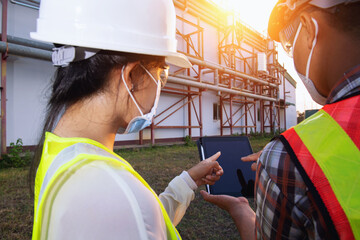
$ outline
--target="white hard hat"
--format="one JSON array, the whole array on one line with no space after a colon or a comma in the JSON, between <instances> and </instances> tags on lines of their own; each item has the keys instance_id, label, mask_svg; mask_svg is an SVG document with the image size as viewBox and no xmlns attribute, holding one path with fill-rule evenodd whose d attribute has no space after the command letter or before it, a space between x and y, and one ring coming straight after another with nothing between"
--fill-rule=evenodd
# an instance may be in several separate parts
<instances>
[{"instance_id":1,"label":"white hard hat","mask_svg":"<svg viewBox=\"0 0 360 240\"><path fill-rule=\"evenodd\" d=\"M68 0L42 0L40 6L39 18L37 20L37 31L31 33L31 38L43 41L70 46L76 46L93 49L107 50L149 55L162 56L166 57L166 62L180 67L189 68L191 64L186 56L177 52L176 27L176 15L174 6L172 0Z\"/></svg>"}]
</instances>

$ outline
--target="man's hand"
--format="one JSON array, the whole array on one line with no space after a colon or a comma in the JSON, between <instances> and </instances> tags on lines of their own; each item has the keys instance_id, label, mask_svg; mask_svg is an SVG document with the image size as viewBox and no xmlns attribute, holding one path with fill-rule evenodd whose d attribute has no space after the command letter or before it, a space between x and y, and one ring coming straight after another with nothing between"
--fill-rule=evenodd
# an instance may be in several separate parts
<instances>
[{"instance_id":1,"label":"man's hand","mask_svg":"<svg viewBox=\"0 0 360 240\"><path fill-rule=\"evenodd\" d=\"M243 197L235 197L227 195L212 195L207 193L206 191L202 190L200 193L204 199L204 200L213 204L230 213L230 215L234 214L240 207L241 209L241 205L245 205L248 206L249 204L247 199Z\"/></svg>"},{"instance_id":2,"label":"man's hand","mask_svg":"<svg viewBox=\"0 0 360 240\"><path fill-rule=\"evenodd\" d=\"M234 197L226 195L212 195L202 190L200 193L203 196L204 200L209 202L229 212L235 223L242 239L255 239L255 217L256 219L255 213L250 207L247 199L243 197Z\"/></svg>"},{"instance_id":3,"label":"man's hand","mask_svg":"<svg viewBox=\"0 0 360 240\"><path fill-rule=\"evenodd\" d=\"M213 155L207 159L202 161L187 171L189 175L190 175L197 185L198 186L200 186L206 184L213 185L217 181L218 181L223 174L224 173L222 168L217 161L216 161L221 154L222 153L218 152L217 153Z\"/></svg>"},{"instance_id":4,"label":"man's hand","mask_svg":"<svg viewBox=\"0 0 360 240\"><path fill-rule=\"evenodd\" d=\"M262 150L260 151L252 154L241 158L242 161L247 162L255 161L251 166L251 170L256 171L257 166L257 162L255 162L258 160L262 152Z\"/></svg>"}]
</instances>

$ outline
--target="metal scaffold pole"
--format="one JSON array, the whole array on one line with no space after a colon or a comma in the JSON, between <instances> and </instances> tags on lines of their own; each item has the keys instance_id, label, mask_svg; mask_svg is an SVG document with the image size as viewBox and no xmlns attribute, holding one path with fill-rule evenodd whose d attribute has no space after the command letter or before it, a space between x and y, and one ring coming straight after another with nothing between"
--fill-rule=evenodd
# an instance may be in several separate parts
<instances>
[{"instance_id":1,"label":"metal scaffold pole","mask_svg":"<svg viewBox=\"0 0 360 240\"><path fill-rule=\"evenodd\" d=\"M6 135L6 88L6 81L7 59L6 61L7 56L7 52L1 54L1 109L1 153L3 154L7 154ZM3 42L7 42L7 5L8 1L6 0L2 0L2 30L1 41Z\"/></svg>"}]
</instances>

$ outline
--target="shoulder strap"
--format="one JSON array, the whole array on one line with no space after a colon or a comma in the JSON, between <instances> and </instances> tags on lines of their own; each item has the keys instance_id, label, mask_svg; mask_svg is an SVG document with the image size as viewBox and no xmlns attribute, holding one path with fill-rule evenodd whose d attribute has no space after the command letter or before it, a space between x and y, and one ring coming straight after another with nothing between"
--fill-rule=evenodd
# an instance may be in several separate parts
<instances>
[{"instance_id":1,"label":"shoulder strap","mask_svg":"<svg viewBox=\"0 0 360 240\"><path fill-rule=\"evenodd\" d=\"M330 232L329 236L333 236L332 240L333 239L339 239L339 237L334 224L326 207L321 197L314 184L307 173L306 169L302 165L297 156L295 152L302 152L298 155L308 155L308 151L301 141L297 137L296 133L293 128L291 128L282 134L276 137L275 138L280 140L283 144L286 150L296 167L303 179L303 180L311 193L313 197L315 202L317 205Z\"/></svg>"},{"instance_id":2,"label":"shoulder strap","mask_svg":"<svg viewBox=\"0 0 360 240\"><path fill-rule=\"evenodd\" d=\"M43 194L49 182L59 168L72 160L76 157L81 154L86 154L99 155L101 156L115 159L127 165L132 168L127 162L121 160L121 159L117 158L112 154L102 149L91 144L85 143L77 143L62 150L55 158L49 167L46 173L40 189L38 200L38 206L39 206Z\"/></svg>"}]
</instances>

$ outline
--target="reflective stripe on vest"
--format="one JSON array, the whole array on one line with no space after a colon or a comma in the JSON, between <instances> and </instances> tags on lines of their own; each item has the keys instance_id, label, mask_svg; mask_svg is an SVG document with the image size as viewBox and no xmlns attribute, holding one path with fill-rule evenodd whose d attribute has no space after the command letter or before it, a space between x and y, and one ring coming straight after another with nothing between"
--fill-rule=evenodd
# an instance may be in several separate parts
<instances>
[{"instance_id":1,"label":"reflective stripe on vest","mask_svg":"<svg viewBox=\"0 0 360 240\"><path fill-rule=\"evenodd\" d=\"M298 160L318 192L334 224L340 239L360 239L360 153L359 149L360 143L359 139L360 120L360 96L356 96L333 104L328 105L318 112L298 125L282 134L290 145Z\"/></svg>"},{"instance_id":2,"label":"reflective stripe on vest","mask_svg":"<svg viewBox=\"0 0 360 240\"><path fill-rule=\"evenodd\" d=\"M48 226L48 222L51 207L57 191L70 176L69 172L74 172L83 166L94 161L106 161L106 163L116 168L121 168L130 172L140 181L144 184L146 188L152 192L159 204L164 218L167 230L167 239L182 239L173 225L166 211L157 195L145 181L131 166L131 165L120 157L109 151L98 142L96 147L91 139L89 142L88 139L80 139L76 138L76 143L66 147L64 144L65 148L57 154L55 158L50 159L51 163L46 164L45 167L40 163L39 169L42 166L44 175L42 176L37 172L36 180L37 180L36 184L41 184L40 190L37 193L34 207L35 211L34 216L33 239L46 239ZM63 141L69 141L69 138L64 139L56 136L48 132L45 139L43 156L41 161L50 160L46 158L48 145L49 142L56 143L56 141ZM135 217L139 225L144 225L143 220L140 214ZM147 239L147 235L143 235L143 239ZM41 179L44 180L40 183L37 179ZM44 213L48 213L45 217Z\"/></svg>"}]
</instances>

